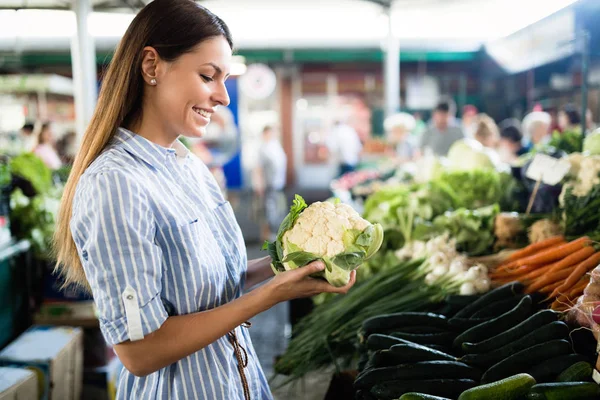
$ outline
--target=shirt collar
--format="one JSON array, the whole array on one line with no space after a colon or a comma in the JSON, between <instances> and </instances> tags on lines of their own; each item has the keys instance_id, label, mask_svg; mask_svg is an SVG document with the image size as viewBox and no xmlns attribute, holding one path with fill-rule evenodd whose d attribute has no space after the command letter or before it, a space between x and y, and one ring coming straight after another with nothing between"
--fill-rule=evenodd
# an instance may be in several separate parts
<instances>
[{"instance_id":1,"label":"shirt collar","mask_svg":"<svg viewBox=\"0 0 600 400\"><path fill-rule=\"evenodd\" d=\"M148 140L142 136L134 133L120 126L115 134L114 141L115 145L123 148L127 151L155 168L163 166L168 157L175 155L178 159L183 160L188 158L190 151L177 139L171 148L166 148Z\"/></svg>"}]
</instances>

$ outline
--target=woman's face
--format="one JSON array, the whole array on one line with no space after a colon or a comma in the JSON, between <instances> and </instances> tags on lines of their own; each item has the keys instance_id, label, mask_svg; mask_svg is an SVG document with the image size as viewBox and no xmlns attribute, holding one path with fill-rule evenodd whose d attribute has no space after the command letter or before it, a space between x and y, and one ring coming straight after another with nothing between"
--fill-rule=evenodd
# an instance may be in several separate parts
<instances>
[{"instance_id":1,"label":"woman's face","mask_svg":"<svg viewBox=\"0 0 600 400\"><path fill-rule=\"evenodd\" d=\"M152 109L160 115L159 121L164 121L163 129L175 137L181 135L188 137L201 137L205 134L206 129L217 106L227 106L230 100L224 83L229 76L232 53L230 46L224 37L220 36L201 42L192 52L184 54L172 63L165 63L161 69L157 69L155 91L149 100L154 103Z\"/></svg>"},{"instance_id":2,"label":"woman's face","mask_svg":"<svg viewBox=\"0 0 600 400\"><path fill-rule=\"evenodd\" d=\"M531 129L531 141L535 144L537 144L541 142L546 136L549 132L549 125L543 122L538 122L533 125Z\"/></svg>"}]
</instances>

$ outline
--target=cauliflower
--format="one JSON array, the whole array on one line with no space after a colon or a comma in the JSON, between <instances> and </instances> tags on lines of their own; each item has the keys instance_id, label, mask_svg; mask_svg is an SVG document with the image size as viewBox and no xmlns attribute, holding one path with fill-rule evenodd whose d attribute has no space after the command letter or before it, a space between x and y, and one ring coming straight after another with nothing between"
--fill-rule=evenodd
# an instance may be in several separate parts
<instances>
[{"instance_id":1,"label":"cauliflower","mask_svg":"<svg viewBox=\"0 0 600 400\"><path fill-rule=\"evenodd\" d=\"M317 202L308 207L300 195L296 195L289 213L280 226L276 241L272 243L266 242L262 249L268 250L273 260L272 267L275 273L286 271L301 267L315 260L322 260L326 266L325 270L318 275L324 278L331 284L338 287L343 286L349 282L350 272L376 253L383 241L383 230L380 224L372 224L360 217L358 213L348 205L330 202Z\"/></svg>"}]
</instances>

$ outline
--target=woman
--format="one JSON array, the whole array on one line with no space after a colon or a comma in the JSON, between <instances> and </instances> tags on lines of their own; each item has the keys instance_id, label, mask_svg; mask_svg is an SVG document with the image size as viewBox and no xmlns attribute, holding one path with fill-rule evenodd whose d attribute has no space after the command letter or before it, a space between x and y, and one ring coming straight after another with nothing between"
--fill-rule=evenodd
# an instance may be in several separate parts
<instances>
[{"instance_id":1,"label":"woman","mask_svg":"<svg viewBox=\"0 0 600 400\"><path fill-rule=\"evenodd\" d=\"M500 139L500 135L499 130L496 124L493 119L486 114L479 114L476 118L476 128L473 137L485 147L492 149L496 148L498 144Z\"/></svg>"},{"instance_id":2,"label":"woman","mask_svg":"<svg viewBox=\"0 0 600 400\"><path fill-rule=\"evenodd\" d=\"M524 136L529 144L533 147L547 143L550 139L550 128L552 119L550 114L542 111L534 111L525 116L522 123Z\"/></svg>"},{"instance_id":3,"label":"woman","mask_svg":"<svg viewBox=\"0 0 600 400\"><path fill-rule=\"evenodd\" d=\"M573 104L566 104L561 109L558 114L558 122L561 132L569 131L574 132L581 132L581 114L578 108Z\"/></svg>"},{"instance_id":4,"label":"woman","mask_svg":"<svg viewBox=\"0 0 600 400\"><path fill-rule=\"evenodd\" d=\"M191 0L154 0L135 17L118 46L104 80L95 112L83 139L63 196L56 236L56 252L59 266L68 284L75 283L91 289L99 316L101 330L125 367L118 382L117 399L272 399L271 393L254 351L244 322L279 302L324 292L345 293L354 283L354 273L347 287L337 289L322 281L311 279L309 275L325 267L319 262L280 275L243 296L242 289L259 283L272 276L269 257L247 262L243 239L229 203L225 201L207 167L189 153L177 139L180 134L194 138L202 137L216 106L226 106L230 102L225 86L231 64L232 42L229 30L223 21Z\"/></svg>"},{"instance_id":5,"label":"woman","mask_svg":"<svg viewBox=\"0 0 600 400\"><path fill-rule=\"evenodd\" d=\"M44 123L38 137L38 144L33 150L34 154L40 158L48 168L55 170L60 168L62 165L60 158L54 146L54 136L49 123Z\"/></svg>"},{"instance_id":6,"label":"woman","mask_svg":"<svg viewBox=\"0 0 600 400\"><path fill-rule=\"evenodd\" d=\"M400 162L412 161L416 154L416 146L411 141L410 135L416 125L415 117L407 113L401 112L396 114L392 115L385 119L384 124L384 128L388 141L394 148L393 153L394 157Z\"/></svg>"}]
</instances>

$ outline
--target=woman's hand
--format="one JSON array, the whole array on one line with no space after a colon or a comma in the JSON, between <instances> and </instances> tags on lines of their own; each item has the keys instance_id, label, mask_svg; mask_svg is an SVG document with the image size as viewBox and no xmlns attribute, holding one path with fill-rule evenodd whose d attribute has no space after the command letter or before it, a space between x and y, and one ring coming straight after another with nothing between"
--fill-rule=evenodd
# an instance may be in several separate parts
<instances>
[{"instance_id":1,"label":"woman's hand","mask_svg":"<svg viewBox=\"0 0 600 400\"><path fill-rule=\"evenodd\" d=\"M349 283L342 287L335 287L323 280L311 278L310 275L323 271L326 265L321 261L315 261L303 267L281 273L266 284L270 293L269 297L275 304L281 302L303 297L310 297L324 292L345 294L354 285L356 276L356 271L352 271L350 277Z\"/></svg>"}]
</instances>

